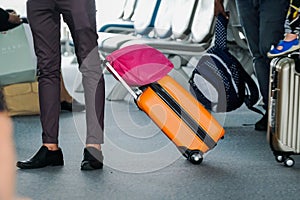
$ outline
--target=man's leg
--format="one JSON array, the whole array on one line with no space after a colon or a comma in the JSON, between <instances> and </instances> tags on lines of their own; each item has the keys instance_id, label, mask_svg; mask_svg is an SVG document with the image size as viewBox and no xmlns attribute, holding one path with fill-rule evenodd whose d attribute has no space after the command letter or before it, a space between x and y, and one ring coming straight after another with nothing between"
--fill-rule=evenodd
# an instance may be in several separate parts
<instances>
[{"instance_id":1,"label":"man's leg","mask_svg":"<svg viewBox=\"0 0 300 200\"><path fill-rule=\"evenodd\" d=\"M62 152L58 145L59 116L60 108L60 49L60 15L55 9L55 4L53 0L46 0L42 1L36 0L28 0L27 5L27 13L30 26L32 31L34 43L35 51L38 61L38 71L40 111L40 118L42 126L42 139L43 145L37 153L29 160L17 162L17 166L24 169L41 168L50 165L63 165L63 157Z\"/></svg>"},{"instance_id":2,"label":"man's leg","mask_svg":"<svg viewBox=\"0 0 300 200\"><path fill-rule=\"evenodd\" d=\"M99 55L97 41L98 37L96 29L96 14L95 1L93 0L88 1L82 0L70 0L68 5L65 4L61 7L63 11L63 17L70 29L72 37L74 41L76 55L78 60L80 72L82 73L82 81L84 89L86 108L86 118L87 128L86 147L94 147L99 151L103 142L104 118L105 88ZM101 155L96 152L93 148L89 148L90 153L95 155L98 160L102 160ZM82 169L92 169L101 168L103 167L97 164L93 167L89 168L90 166L86 168L82 166ZM85 155L90 154L85 148Z\"/></svg>"},{"instance_id":3,"label":"man's leg","mask_svg":"<svg viewBox=\"0 0 300 200\"><path fill-rule=\"evenodd\" d=\"M38 59L38 70L39 92L40 109L41 115L40 115L43 131L43 143L49 143L58 144L59 115L60 109L60 64L61 60L60 49L60 15L55 9L55 5L54 1L50 0L45 1L29 0L27 6L28 14L28 18L33 35L35 51Z\"/></svg>"}]
</instances>

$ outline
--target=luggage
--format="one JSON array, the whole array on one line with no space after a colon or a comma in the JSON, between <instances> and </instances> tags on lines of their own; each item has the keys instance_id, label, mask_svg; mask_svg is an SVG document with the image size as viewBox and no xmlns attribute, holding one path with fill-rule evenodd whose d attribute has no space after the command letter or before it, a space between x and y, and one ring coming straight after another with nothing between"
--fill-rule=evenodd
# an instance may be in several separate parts
<instances>
[{"instance_id":1,"label":"luggage","mask_svg":"<svg viewBox=\"0 0 300 200\"><path fill-rule=\"evenodd\" d=\"M139 86L148 84L156 81L160 79L166 75L174 68L173 64L170 60L166 58L166 56L156 49L144 44L133 45L127 46L116 51L106 57L107 61L111 62L111 63L116 71L128 85L133 86ZM133 58L132 54L134 56L134 60Z\"/></svg>"},{"instance_id":2,"label":"luggage","mask_svg":"<svg viewBox=\"0 0 300 200\"><path fill-rule=\"evenodd\" d=\"M117 73L108 61L104 62L109 69L130 93L133 96L138 107L148 115L152 120L178 148L181 153L193 164L200 164L203 159L203 154L215 147L219 139L223 138L225 132L223 128L209 112L186 90L172 78L167 75L153 83L139 87L137 91L132 90L130 87ZM101 55L102 59L106 59Z\"/></svg>"},{"instance_id":3,"label":"luggage","mask_svg":"<svg viewBox=\"0 0 300 200\"><path fill-rule=\"evenodd\" d=\"M195 164L201 163L204 153L214 148L217 143L224 135L224 129L204 107L189 93L171 77L167 75L155 83L153 83L143 89L143 93L137 98L136 102L139 108L145 112L177 147L182 154L190 161Z\"/></svg>"},{"instance_id":4,"label":"luggage","mask_svg":"<svg viewBox=\"0 0 300 200\"><path fill-rule=\"evenodd\" d=\"M36 81L37 61L34 51L32 37L29 25L27 24L22 24L17 27L0 34L0 45L1 43L0 56L1 63L0 70L0 86L4 86L17 83L32 82Z\"/></svg>"},{"instance_id":5,"label":"luggage","mask_svg":"<svg viewBox=\"0 0 300 200\"><path fill-rule=\"evenodd\" d=\"M224 16L220 14L217 19L216 25L215 42L213 46L207 50L207 52L202 55L195 69L193 70L192 75L189 81L191 93L209 110L216 112L230 112L240 107L244 102L249 109L262 114L254 105L259 101L259 91L255 82L245 70L241 64L229 51L227 44L227 28L228 20Z\"/></svg>"},{"instance_id":6,"label":"luggage","mask_svg":"<svg viewBox=\"0 0 300 200\"><path fill-rule=\"evenodd\" d=\"M270 81L269 104L268 129L267 134L268 140L277 162L284 163L285 166L292 167L295 162L290 156L296 154L300 154L300 107L299 103L300 99L300 66L299 55L294 55L290 57L279 57L272 59L271 64Z\"/></svg>"}]
</instances>

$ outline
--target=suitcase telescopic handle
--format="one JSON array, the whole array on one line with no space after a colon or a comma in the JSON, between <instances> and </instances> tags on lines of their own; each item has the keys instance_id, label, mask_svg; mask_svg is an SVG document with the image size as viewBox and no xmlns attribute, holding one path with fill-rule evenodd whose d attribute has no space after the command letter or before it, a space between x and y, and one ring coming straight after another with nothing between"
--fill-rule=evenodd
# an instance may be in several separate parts
<instances>
[{"instance_id":1,"label":"suitcase telescopic handle","mask_svg":"<svg viewBox=\"0 0 300 200\"><path fill-rule=\"evenodd\" d=\"M133 90L124 80L117 72L110 63L106 60L104 56L100 53L100 57L103 61L105 65L109 70L121 83L128 91L133 97L136 101L138 97L138 96Z\"/></svg>"}]
</instances>

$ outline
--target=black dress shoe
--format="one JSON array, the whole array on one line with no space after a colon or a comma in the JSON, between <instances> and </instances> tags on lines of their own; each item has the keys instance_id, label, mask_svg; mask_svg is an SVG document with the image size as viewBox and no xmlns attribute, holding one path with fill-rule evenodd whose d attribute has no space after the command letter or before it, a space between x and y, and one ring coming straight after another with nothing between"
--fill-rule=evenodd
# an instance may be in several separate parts
<instances>
[{"instance_id":1,"label":"black dress shoe","mask_svg":"<svg viewBox=\"0 0 300 200\"><path fill-rule=\"evenodd\" d=\"M268 123L268 114L266 113L255 125L255 130L262 131L267 131Z\"/></svg>"},{"instance_id":2,"label":"black dress shoe","mask_svg":"<svg viewBox=\"0 0 300 200\"><path fill-rule=\"evenodd\" d=\"M42 146L39 150L33 157L28 160L24 161L18 161L16 164L16 166L22 169L29 169L42 168L48 166L60 166L64 165L64 163L62 151L61 149L53 151L47 150L49 149L45 146Z\"/></svg>"},{"instance_id":3,"label":"black dress shoe","mask_svg":"<svg viewBox=\"0 0 300 200\"><path fill-rule=\"evenodd\" d=\"M66 101L61 102L61 110L63 110L71 112L80 112L84 110L85 110L85 105L80 103L74 99L72 102L73 103L70 103Z\"/></svg>"},{"instance_id":4,"label":"black dress shoe","mask_svg":"<svg viewBox=\"0 0 300 200\"><path fill-rule=\"evenodd\" d=\"M83 160L81 164L81 170L89 170L102 169L103 167L103 156L102 151L100 151L97 149L93 147L87 147L84 149Z\"/></svg>"}]
</instances>

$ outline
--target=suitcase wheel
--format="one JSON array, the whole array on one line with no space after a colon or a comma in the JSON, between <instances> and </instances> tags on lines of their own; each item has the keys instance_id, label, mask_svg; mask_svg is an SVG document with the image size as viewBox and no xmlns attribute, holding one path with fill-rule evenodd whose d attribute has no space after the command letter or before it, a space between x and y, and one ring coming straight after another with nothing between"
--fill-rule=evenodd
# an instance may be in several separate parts
<instances>
[{"instance_id":1,"label":"suitcase wheel","mask_svg":"<svg viewBox=\"0 0 300 200\"><path fill-rule=\"evenodd\" d=\"M280 155L275 155L275 157L276 161L280 163L284 162L284 156Z\"/></svg>"},{"instance_id":2,"label":"suitcase wheel","mask_svg":"<svg viewBox=\"0 0 300 200\"><path fill-rule=\"evenodd\" d=\"M203 161L203 157L201 153L199 152L201 151L192 151L189 156L188 159L191 163L195 164L199 164Z\"/></svg>"},{"instance_id":3,"label":"suitcase wheel","mask_svg":"<svg viewBox=\"0 0 300 200\"><path fill-rule=\"evenodd\" d=\"M284 165L287 167L292 167L295 163L294 159L290 158L292 157L287 157L284 161Z\"/></svg>"},{"instance_id":4,"label":"suitcase wheel","mask_svg":"<svg viewBox=\"0 0 300 200\"><path fill-rule=\"evenodd\" d=\"M275 155L275 157L276 161L280 163L284 163L284 166L288 167L292 167L295 163L294 159L288 156L279 155Z\"/></svg>"}]
</instances>

